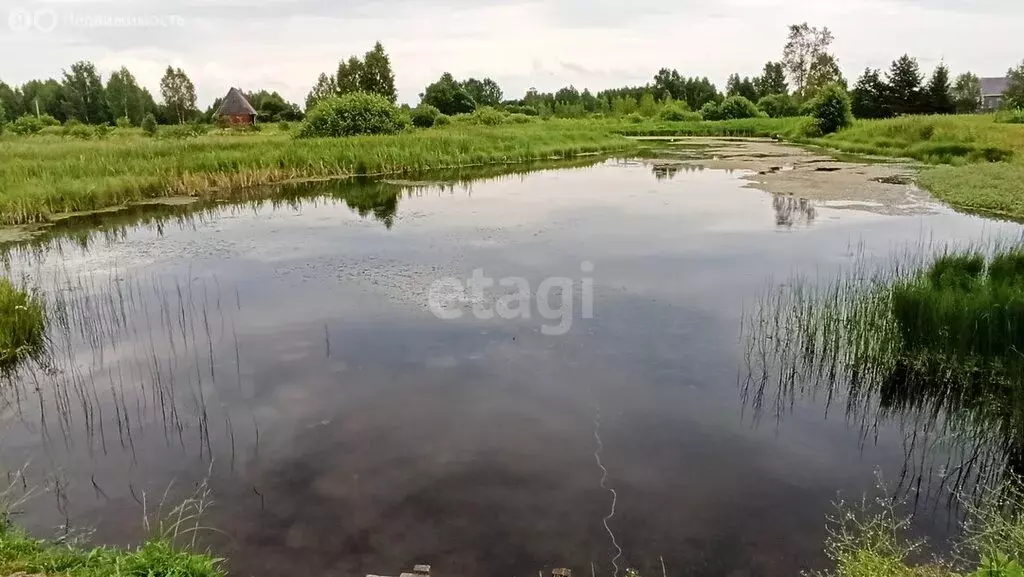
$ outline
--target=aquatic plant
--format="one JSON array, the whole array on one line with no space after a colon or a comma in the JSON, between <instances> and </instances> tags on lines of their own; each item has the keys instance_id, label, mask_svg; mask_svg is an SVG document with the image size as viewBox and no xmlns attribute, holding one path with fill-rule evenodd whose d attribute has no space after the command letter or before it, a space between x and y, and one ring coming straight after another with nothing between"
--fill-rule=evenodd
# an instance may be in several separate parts
<instances>
[{"instance_id":1,"label":"aquatic plant","mask_svg":"<svg viewBox=\"0 0 1024 577\"><path fill-rule=\"evenodd\" d=\"M26 357L37 356L43 348L45 340L45 315L41 297L25 289L19 288L6 279L0 279L0 370L7 370Z\"/></svg>"}]
</instances>

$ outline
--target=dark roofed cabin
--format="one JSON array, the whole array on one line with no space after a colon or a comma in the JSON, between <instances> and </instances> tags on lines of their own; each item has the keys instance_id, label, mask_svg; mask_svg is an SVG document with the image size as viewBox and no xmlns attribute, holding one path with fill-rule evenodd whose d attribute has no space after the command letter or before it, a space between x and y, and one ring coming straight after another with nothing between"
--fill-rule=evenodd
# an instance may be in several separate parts
<instances>
[{"instance_id":1,"label":"dark roofed cabin","mask_svg":"<svg viewBox=\"0 0 1024 577\"><path fill-rule=\"evenodd\" d=\"M239 89L232 87L227 94L214 115L219 119L228 118L232 125L250 125L255 124L257 113Z\"/></svg>"}]
</instances>

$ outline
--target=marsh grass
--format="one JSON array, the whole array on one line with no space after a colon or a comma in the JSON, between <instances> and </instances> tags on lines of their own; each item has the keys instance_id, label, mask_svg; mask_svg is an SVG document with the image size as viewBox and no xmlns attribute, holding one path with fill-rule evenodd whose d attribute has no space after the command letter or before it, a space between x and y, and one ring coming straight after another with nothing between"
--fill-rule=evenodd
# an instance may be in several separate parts
<instances>
[{"instance_id":1,"label":"marsh grass","mask_svg":"<svg viewBox=\"0 0 1024 577\"><path fill-rule=\"evenodd\" d=\"M513 163L635 149L637 144L616 134L606 126L554 120L545 122L495 126L463 125L384 136L317 139L296 139L280 132L205 135L187 139L156 139L133 135L111 139L82 141L50 136L3 137L0 146L0 224L42 223L57 213L95 210L150 198L170 196L223 196L247 187L297 179L367 175L406 175L433 169Z\"/></svg>"},{"instance_id":2,"label":"marsh grass","mask_svg":"<svg viewBox=\"0 0 1024 577\"><path fill-rule=\"evenodd\" d=\"M37 357L45 346L45 311L41 296L27 289L17 287L7 279L0 278L0 371L9 370L20 361L28 357Z\"/></svg>"},{"instance_id":3,"label":"marsh grass","mask_svg":"<svg viewBox=\"0 0 1024 577\"><path fill-rule=\"evenodd\" d=\"M936 489L974 490L997 484L1009 473L1024 473L1024 354L1024 283L1020 274L1024 257L1018 247L1004 246L991 249L988 260L976 249L944 250L933 257L910 253L893 259L888 267L869 267L861 262L829 282L813 285L802 278L769 290L744 319L747 374L742 386L745 403L759 415L771 410L780 420L801 396L823 397L828 408L841 405L848 419L859 424L866 439L884 423L895 422L905 434L908 467L900 481L920 482L922 476L934 476L940 481Z\"/></svg>"}]
</instances>

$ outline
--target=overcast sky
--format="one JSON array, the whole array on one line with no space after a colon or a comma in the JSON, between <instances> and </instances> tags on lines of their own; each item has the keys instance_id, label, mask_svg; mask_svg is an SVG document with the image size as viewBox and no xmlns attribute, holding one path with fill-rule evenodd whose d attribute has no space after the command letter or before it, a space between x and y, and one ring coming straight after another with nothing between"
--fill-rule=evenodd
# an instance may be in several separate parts
<instances>
[{"instance_id":1,"label":"overcast sky","mask_svg":"<svg viewBox=\"0 0 1024 577\"><path fill-rule=\"evenodd\" d=\"M685 75L709 76L721 89L730 73L756 75L766 60L780 58L789 24L806 21L815 26L828 26L837 37L832 49L851 83L866 66L885 68L892 59L906 52L916 57L927 72L943 59L955 74L969 69L981 76L1000 76L1024 58L1024 0L489 0L146 0L78 1L0 0L0 79L12 85L36 78L55 77L72 62L83 59L94 61L104 77L124 64L158 97L159 78L168 64L183 67L196 85L201 108L232 87L276 90L300 105L320 72L335 70L338 60L368 50L377 39L383 42L392 59L400 101L415 104L423 87L448 70L458 78L490 76L499 82L507 97L519 97L531 86L547 92L568 84L596 89L648 82L660 67L676 68Z\"/></svg>"}]
</instances>

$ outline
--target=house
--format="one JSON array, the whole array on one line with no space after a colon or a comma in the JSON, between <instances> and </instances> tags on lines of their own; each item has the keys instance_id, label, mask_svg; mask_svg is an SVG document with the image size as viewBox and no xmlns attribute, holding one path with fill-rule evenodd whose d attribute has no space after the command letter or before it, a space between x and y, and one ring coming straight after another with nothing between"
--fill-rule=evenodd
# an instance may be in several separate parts
<instances>
[{"instance_id":1,"label":"house","mask_svg":"<svg viewBox=\"0 0 1024 577\"><path fill-rule=\"evenodd\" d=\"M223 119L229 119L231 125L251 125L256 123L257 112L239 89L232 87L224 98L221 104L215 112L215 116L218 120Z\"/></svg>"},{"instance_id":2,"label":"house","mask_svg":"<svg viewBox=\"0 0 1024 577\"><path fill-rule=\"evenodd\" d=\"M1004 77L990 77L988 78L980 78L982 97L982 109L989 111L997 109L1002 106L1003 98L1003 94L1006 90L1008 85L1008 78Z\"/></svg>"}]
</instances>

